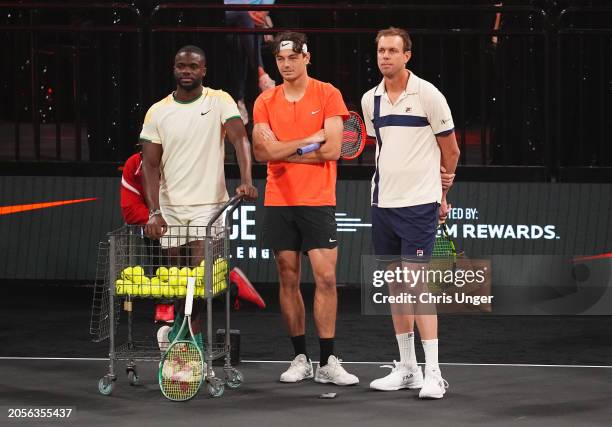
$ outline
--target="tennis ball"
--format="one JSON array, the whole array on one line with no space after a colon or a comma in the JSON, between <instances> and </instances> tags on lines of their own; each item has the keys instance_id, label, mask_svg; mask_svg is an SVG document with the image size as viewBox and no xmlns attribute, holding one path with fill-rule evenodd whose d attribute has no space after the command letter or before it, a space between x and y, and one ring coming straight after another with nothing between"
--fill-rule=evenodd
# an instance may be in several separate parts
<instances>
[{"instance_id":1,"label":"tennis ball","mask_svg":"<svg viewBox=\"0 0 612 427\"><path fill-rule=\"evenodd\" d=\"M189 276L191 272L189 267L184 267L180 269L179 274L180 277L185 277L185 278L189 277Z\"/></svg>"},{"instance_id":2,"label":"tennis ball","mask_svg":"<svg viewBox=\"0 0 612 427\"><path fill-rule=\"evenodd\" d=\"M205 273L205 268L200 266L193 269L194 274L193 278L194 276L196 279L196 285L200 284L200 285L204 283Z\"/></svg>"},{"instance_id":3,"label":"tennis ball","mask_svg":"<svg viewBox=\"0 0 612 427\"><path fill-rule=\"evenodd\" d=\"M170 297L172 293L171 289L172 289L170 285L165 283L161 285L161 295L164 297Z\"/></svg>"},{"instance_id":4,"label":"tennis ball","mask_svg":"<svg viewBox=\"0 0 612 427\"><path fill-rule=\"evenodd\" d=\"M196 286L194 292L194 296L197 297L204 297L205 293L205 289L204 286Z\"/></svg>"},{"instance_id":5,"label":"tennis ball","mask_svg":"<svg viewBox=\"0 0 612 427\"><path fill-rule=\"evenodd\" d=\"M218 278L215 278L213 282L213 293L215 293L215 294L219 292L221 285L222 280L221 282Z\"/></svg>"},{"instance_id":6,"label":"tennis ball","mask_svg":"<svg viewBox=\"0 0 612 427\"><path fill-rule=\"evenodd\" d=\"M150 284L146 283L140 285L140 295L145 296L151 296L151 290L152 288Z\"/></svg>"},{"instance_id":7,"label":"tennis ball","mask_svg":"<svg viewBox=\"0 0 612 427\"><path fill-rule=\"evenodd\" d=\"M121 271L120 276L122 280L131 280L133 272L133 271L132 267L127 267Z\"/></svg>"},{"instance_id":8,"label":"tennis ball","mask_svg":"<svg viewBox=\"0 0 612 427\"><path fill-rule=\"evenodd\" d=\"M151 279L151 290L150 292L151 296L155 297L159 297L162 295L161 286L161 282L159 278L155 277Z\"/></svg>"},{"instance_id":9,"label":"tennis ball","mask_svg":"<svg viewBox=\"0 0 612 427\"><path fill-rule=\"evenodd\" d=\"M216 282L224 281L226 277L226 272L222 271L215 271L213 275L213 283L218 283Z\"/></svg>"},{"instance_id":10,"label":"tennis ball","mask_svg":"<svg viewBox=\"0 0 612 427\"><path fill-rule=\"evenodd\" d=\"M169 273L168 268L163 266L161 266L157 268L156 273L157 278L159 278L159 280L163 282L167 282L168 281Z\"/></svg>"},{"instance_id":11,"label":"tennis ball","mask_svg":"<svg viewBox=\"0 0 612 427\"><path fill-rule=\"evenodd\" d=\"M221 280L215 280L213 286L213 293L216 293L214 294L221 292L226 289L226 283L223 277Z\"/></svg>"},{"instance_id":12,"label":"tennis ball","mask_svg":"<svg viewBox=\"0 0 612 427\"><path fill-rule=\"evenodd\" d=\"M141 285L145 284L150 285L150 280L147 276L143 276L137 275L138 276L133 276L132 280L133 284Z\"/></svg>"},{"instance_id":13,"label":"tennis ball","mask_svg":"<svg viewBox=\"0 0 612 427\"><path fill-rule=\"evenodd\" d=\"M130 282L131 283L125 283L125 281L123 287L124 290L124 294L127 295L133 295L133 289L134 285Z\"/></svg>"},{"instance_id":14,"label":"tennis ball","mask_svg":"<svg viewBox=\"0 0 612 427\"><path fill-rule=\"evenodd\" d=\"M133 267L132 268L132 278L140 276L140 277L145 276L145 272L142 266L135 266Z\"/></svg>"},{"instance_id":15,"label":"tennis ball","mask_svg":"<svg viewBox=\"0 0 612 427\"><path fill-rule=\"evenodd\" d=\"M222 271L225 273L228 271L229 267L227 260L224 258L217 258L214 263L213 267L213 271Z\"/></svg>"},{"instance_id":16,"label":"tennis ball","mask_svg":"<svg viewBox=\"0 0 612 427\"><path fill-rule=\"evenodd\" d=\"M180 276L179 279L178 286L181 286L186 287L188 283L188 278L186 277Z\"/></svg>"},{"instance_id":17,"label":"tennis ball","mask_svg":"<svg viewBox=\"0 0 612 427\"><path fill-rule=\"evenodd\" d=\"M186 296L187 290L188 289L184 286L179 286L175 288L175 295L181 297L182 297Z\"/></svg>"},{"instance_id":18,"label":"tennis ball","mask_svg":"<svg viewBox=\"0 0 612 427\"><path fill-rule=\"evenodd\" d=\"M125 292L124 285L125 281L121 279L117 279L115 283L115 291L116 295L123 295Z\"/></svg>"},{"instance_id":19,"label":"tennis ball","mask_svg":"<svg viewBox=\"0 0 612 427\"><path fill-rule=\"evenodd\" d=\"M179 275L179 271L178 267L170 267L168 270L168 277L178 277Z\"/></svg>"},{"instance_id":20,"label":"tennis ball","mask_svg":"<svg viewBox=\"0 0 612 427\"><path fill-rule=\"evenodd\" d=\"M169 280L166 287L171 286L178 286L180 283L180 277L178 276L169 276Z\"/></svg>"},{"instance_id":21,"label":"tennis ball","mask_svg":"<svg viewBox=\"0 0 612 427\"><path fill-rule=\"evenodd\" d=\"M200 263L199 264L200 267L205 267L205 259L202 259Z\"/></svg>"}]
</instances>

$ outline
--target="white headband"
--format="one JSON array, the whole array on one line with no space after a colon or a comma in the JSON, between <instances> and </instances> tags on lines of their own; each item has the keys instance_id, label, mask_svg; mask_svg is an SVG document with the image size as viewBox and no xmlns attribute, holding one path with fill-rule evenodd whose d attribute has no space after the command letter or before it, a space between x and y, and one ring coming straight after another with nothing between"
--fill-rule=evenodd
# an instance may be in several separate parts
<instances>
[{"instance_id":1,"label":"white headband","mask_svg":"<svg viewBox=\"0 0 612 427\"><path fill-rule=\"evenodd\" d=\"M284 40L286 41L281 41L279 47L279 51L287 49L294 50L294 42L289 40ZM302 53L306 53L308 52L307 45L305 42L302 46Z\"/></svg>"}]
</instances>

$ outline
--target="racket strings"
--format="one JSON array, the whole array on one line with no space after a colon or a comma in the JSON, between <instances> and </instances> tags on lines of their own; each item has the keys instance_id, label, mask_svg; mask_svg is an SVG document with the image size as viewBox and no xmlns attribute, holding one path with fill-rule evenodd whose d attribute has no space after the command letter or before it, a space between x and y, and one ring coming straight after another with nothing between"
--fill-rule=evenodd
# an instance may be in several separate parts
<instances>
[{"instance_id":1,"label":"racket strings","mask_svg":"<svg viewBox=\"0 0 612 427\"><path fill-rule=\"evenodd\" d=\"M432 253L432 257L430 261L428 269L433 272L437 272L439 274L432 274L428 283L429 291L433 293L442 293L452 284L443 279L446 273L454 270L456 253L455 254L454 246L449 236L442 232L436 237Z\"/></svg>"},{"instance_id":2,"label":"racket strings","mask_svg":"<svg viewBox=\"0 0 612 427\"><path fill-rule=\"evenodd\" d=\"M364 135L363 135L360 121L356 116L352 115L344 122L343 136L341 148L341 157L350 157L356 155L359 151L363 142Z\"/></svg>"},{"instance_id":3,"label":"racket strings","mask_svg":"<svg viewBox=\"0 0 612 427\"><path fill-rule=\"evenodd\" d=\"M452 244L448 237L441 235L443 236L437 236L435 242L432 254L435 257L450 257L454 256L454 252Z\"/></svg>"},{"instance_id":4,"label":"racket strings","mask_svg":"<svg viewBox=\"0 0 612 427\"><path fill-rule=\"evenodd\" d=\"M162 373L160 385L164 394L170 399L175 400L186 400L194 396L198 391L204 375L201 352L193 342L177 342L169 348L162 362Z\"/></svg>"}]
</instances>

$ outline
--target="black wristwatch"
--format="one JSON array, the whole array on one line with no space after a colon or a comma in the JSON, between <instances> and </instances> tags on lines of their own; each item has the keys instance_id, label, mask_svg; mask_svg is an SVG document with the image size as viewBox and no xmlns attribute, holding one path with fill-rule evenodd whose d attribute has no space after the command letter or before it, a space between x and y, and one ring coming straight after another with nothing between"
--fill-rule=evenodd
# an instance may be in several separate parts
<instances>
[{"instance_id":1,"label":"black wristwatch","mask_svg":"<svg viewBox=\"0 0 612 427\"><path fill-rule=\"evenodd\" d=\"M153 217L154 216L163 214L159 208L156 209L150 209L149 212L149 219Z\"/></svg>"}]
</instances>

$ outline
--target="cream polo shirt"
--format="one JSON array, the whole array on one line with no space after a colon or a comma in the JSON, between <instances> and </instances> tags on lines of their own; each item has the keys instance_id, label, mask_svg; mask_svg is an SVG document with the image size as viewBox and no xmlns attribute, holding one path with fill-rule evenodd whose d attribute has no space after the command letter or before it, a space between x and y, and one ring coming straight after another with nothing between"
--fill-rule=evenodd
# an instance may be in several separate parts
<instances>
[{"instance_id":1,"label":"cream polo shirt","mask_svg":"<svg viewBox=\"0 0 612 427\"><path fill-rule=\"evenodd\" d=\"M390 102L385 89L384 81L364 94L362 98L362 110L368 135L377 138L376 159L376 169L372 180L371 193L372 205L384 208L406 207L441 201L440 152L436 137L449 134L454 130L452 115L445 98L435 86L410 72L406 88L394 105Z\"/></svg>"},{"instance_id":2,"label":"cream polo shirt","mask_svg":"<svg viewBox=\"0 0 612 427\"><path fill-rule=\"evenodd\" d=\"M201 97L186 103L175 100L172 93L153 105L146 114L140 138L149 142L162 145L161 173L159 198L161 206L176 206L210 204L219 203L228 200L224 172L224 140L225 132L222 126L229 119L240 117L235 101L224 91L204 87Z\"/></svg>"}]
</instances>

